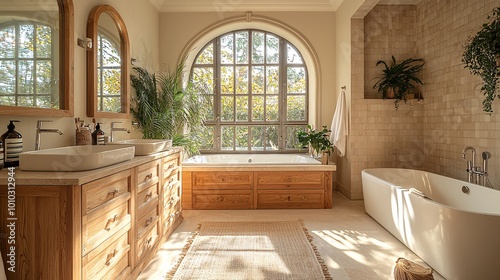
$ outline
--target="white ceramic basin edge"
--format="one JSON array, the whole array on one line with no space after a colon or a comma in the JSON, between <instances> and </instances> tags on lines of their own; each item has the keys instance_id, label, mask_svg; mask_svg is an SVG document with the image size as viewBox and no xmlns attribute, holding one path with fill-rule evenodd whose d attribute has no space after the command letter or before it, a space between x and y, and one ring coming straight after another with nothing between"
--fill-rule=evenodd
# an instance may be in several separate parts
<instances>
[{"instance_id":1,"label":"white ceramic basin edge","mask_svg":"<svg viewBox=\"0 0 500 280\"><path fill-rule=\"evenodd\" d=\"M166 150L172 146L171 140L147 139L130 139L126 140L122 140L106 143L112 145L131 145L135 146L135 155L137 156L148 155L158 153Z\"/></svg>"},{"instance_id":2,"label":"white ceramic basin edge","mask_svg":"<svg viewBox=\"0 0 500 280\"><path fill-rule=\"evenodd\" d=\"M20 154L20 169L28 171L80 171L96 169L132 159L135 153L135 147L130 145L113 145L109 146L95 145L87 145L83 146L73 146L33 151L24 152Z\"/></svg>"}]
</instances>

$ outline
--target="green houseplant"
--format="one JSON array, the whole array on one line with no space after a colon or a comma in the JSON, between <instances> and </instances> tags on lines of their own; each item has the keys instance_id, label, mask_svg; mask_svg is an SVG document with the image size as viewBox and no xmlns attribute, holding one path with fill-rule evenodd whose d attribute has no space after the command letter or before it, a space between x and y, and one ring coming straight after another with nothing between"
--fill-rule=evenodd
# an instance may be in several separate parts
<instances>
[{"instance_id":1,"label":"green houseplant","mask_svg":"<svg viewBox=\"0 0 500 280\"><path fill-rule=\"evenodd\" d=\"M416 86L412 83L423 84L418 75L424 67L424 58L409 58L400 63L397 62L395 57L391 55L390 65L384 61L380 60L376 63L376 67L383 64L384 68L379 78L373 87L374 89L376 88L381 95L383 99L390 98L394 98L395 109L399 109L399 101L403 100L406 104L408 92Z\"/></svg>"},{"instance_id":2,"label":"green houseplant","mask_svg":"<svg viewBox=\"0 0 500 280\"><path fill-rule=\"evenodd\" d=\"M321 154L326 153L329 155L333 150L333 145L329 139L328 133L332 131L330 129L329 131L325 125L322 130L317 131L310 125L308 125L306 130L299 130L297 133L297 138L300 145L300 148L304 148L308 147L310 149L310 153L315 157L319 157Z\"/></svg>"},{"instance_id":3,"label":"green houseplant","mask_svg":"<svg viewBox=\"0 0 500 280\"><path fill-rule=\"evenodd\" d=\"M136 93L136 97L132 98L131 107L131 112L143 134L143 138L148 139L171 139L174 146L183 146L188 154L194 154L199 153L200 141L198 141L196 132L203 126L203 122L207 113L207 95L199 91L203 89L189 82L184 87L182 82L184 63L180 63L174 71L170 73L167 72L158 74L152 73L143 68L134 66L133 69L137 75L131 75L131 81Z\"/></svg>"},{"instance_id":4,"label":"green houseplant","mask_svg":"<svg viewBox=\"0 0 500 280\"><path fill-rule=\"evenodd\" d=\"M492 107L492 103L496 97L500 98L500 94L498 94L499 87L500 67L500 7L494 8L492 14L487 16L489 22L482 25L482 27L473 37L469 37L467 42L464 47L464 51L462 61L469 70L471 74L479 76L483 81L480 91L484 94L485 98L483 101L483 110L489 114L493 112Z\"/></svg>"}]
</instances>

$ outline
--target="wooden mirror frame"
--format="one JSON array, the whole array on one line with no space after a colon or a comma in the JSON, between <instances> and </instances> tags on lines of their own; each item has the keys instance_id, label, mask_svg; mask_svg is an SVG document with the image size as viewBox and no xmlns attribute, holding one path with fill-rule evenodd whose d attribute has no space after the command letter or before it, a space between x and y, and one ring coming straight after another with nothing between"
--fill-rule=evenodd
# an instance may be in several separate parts
<instances>
[{"instance_id":1,"label":"wooden mirror frame","mask_svg":"<svg viewBox=\"0 0 500 280\"><path fill-rule=\"evenodd\" d=\"M91 49L87 53L87 117L112 118L130 118L130 106L129 95L130 79L129 75L130 71L130 49L128 33L124 22L120 15L112 6L106 5L100 5L93 8L89 15L87 26L87 37L92 39L93 45ZM107 13L114 21L120 35L121 78L121 113L103 112L98 111L97 92L97 44L98 26L99 16L103 13Z\"/></svg>"},{"instance_id":2,"label":"wooden mirror frame","mask_svg":"<svg viewBox=\"0 0 500 280\"><path fill-rule=\"evenodd\" d=\"M72 0L57 0L59 8L60 28L60 32L59 36L63 39L59 41L59 53L60 59L59 68L60 86L59 84L60 109L38 108L34 107L12 106L0 105L0 115L27 116L39 116L62 117L72 117L74 114L74 94L73 96L74 83L74 8Z\"/></svg>"}]
</instances>

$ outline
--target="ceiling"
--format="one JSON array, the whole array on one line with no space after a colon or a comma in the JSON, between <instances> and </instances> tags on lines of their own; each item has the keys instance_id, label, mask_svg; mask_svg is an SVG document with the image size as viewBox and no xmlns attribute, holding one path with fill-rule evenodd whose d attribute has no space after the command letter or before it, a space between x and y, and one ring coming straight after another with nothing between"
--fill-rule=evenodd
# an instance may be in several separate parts
<instances>
[{"instance_id":1,"label":"ceiling","mask_svg":"<svg viewBox=\"0 0 500 280\"><path fill-rule=\"evenodd\" d=\"M349 0L148 0L161 12L220 12L243 11L336 11L343 1L351 1ZM422 0L380 0L380 4L416 4Z\"/></svg>"}]
</instances>

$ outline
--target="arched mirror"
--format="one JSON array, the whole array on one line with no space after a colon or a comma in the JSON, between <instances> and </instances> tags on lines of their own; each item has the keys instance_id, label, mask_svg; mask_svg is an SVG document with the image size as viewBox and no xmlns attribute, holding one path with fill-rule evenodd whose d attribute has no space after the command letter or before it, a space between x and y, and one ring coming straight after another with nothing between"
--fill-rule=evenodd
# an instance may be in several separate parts
<instances>
[{"instance_id":1,"label":"arched mirror","mask_svg":"<svg viewBox=\"0 0 500 280\"><path fill-rule=\"evenodd\" d=\"M108 5L100 5L92 9L89 16L87 28L87 36L92 39L92 46L87 55L87 117L118 118L129 118L129 70L130 64L129 43L128 34L123 20L117 11L112 7Z\"/></svg>"},{"instance_id":2,"label":"arched mirror","mask_svg":"<svg viewBox=\"0 0 500 280\"><path fill-rule=\"evenodd\" d=\"M22 0L2 0L0 7L0 115L52 116L73 116L73 4L72 0L48 0L44 1Z\"/></svg>"}]
</instances>

